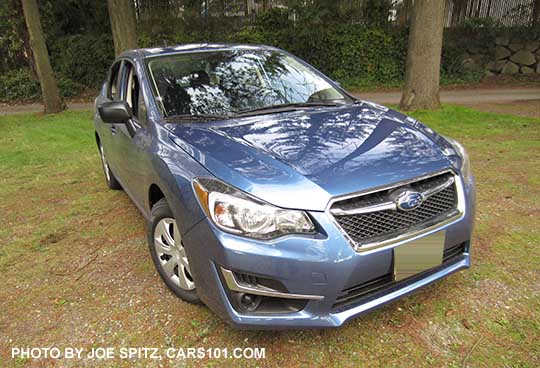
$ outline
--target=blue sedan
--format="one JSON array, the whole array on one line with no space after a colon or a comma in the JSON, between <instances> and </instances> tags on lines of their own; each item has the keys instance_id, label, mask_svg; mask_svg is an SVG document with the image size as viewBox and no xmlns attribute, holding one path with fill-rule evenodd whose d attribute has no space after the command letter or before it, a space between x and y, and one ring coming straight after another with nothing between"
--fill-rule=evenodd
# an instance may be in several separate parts
<instances>
[{"instance_id":1,"label":"blue sedan","mask_svg":"<svg viewBox=\"0 0 540 368\"><path fill-rule=\"evenodd\" d=\"M267 46L204 44L127 51L114 62L95 104L95 135L107 184L112 189L124 189L148 222L149 253L162 280L175 295L190 303L202 303L236 327L266 329L340 326L350 319L469 266L475 207L475 187L466 150L457 141L440 135L413 118L371 102L359 100L305 62L284 51Z\"/></svg>"}]
</instances>

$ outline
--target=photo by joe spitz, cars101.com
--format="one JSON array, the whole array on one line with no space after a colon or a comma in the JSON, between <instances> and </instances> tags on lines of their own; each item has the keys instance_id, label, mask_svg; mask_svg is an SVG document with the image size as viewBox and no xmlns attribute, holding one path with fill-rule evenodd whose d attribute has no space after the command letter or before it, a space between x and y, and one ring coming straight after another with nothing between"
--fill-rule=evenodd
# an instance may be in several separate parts
<instances>
[{"instance_id":1,"label":"photo by joe spitz, cars101.com","mask_svg":"<svg viewBox=\"0 0 540 368\"><path fill-rule=\"evenodd\" d=\"M461 144L448 137L441 136L420 122L388 108L353 97L338 84L303 61L281 50L268 46L205 44L127 51L115 60L95 104L95 135L108 187L125 190L148 221L148 245L154 265L167 287L183 301L203 304L236 327L261 329L337 327L359 315L408 294L424 286L470 266L471 237L475 210L475 186L467 153Z\"/></svg>"}]
</instances>

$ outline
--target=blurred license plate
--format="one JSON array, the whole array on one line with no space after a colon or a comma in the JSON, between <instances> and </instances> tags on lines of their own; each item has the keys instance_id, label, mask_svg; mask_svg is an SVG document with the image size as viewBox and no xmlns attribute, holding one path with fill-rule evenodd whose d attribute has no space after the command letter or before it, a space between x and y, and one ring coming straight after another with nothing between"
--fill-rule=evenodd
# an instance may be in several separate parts
<instances>
[{"instance_id":1,"label":"blurred license plate","mask_svg":"<svg viewBox=\"0 0 540 368\"><path fill-rule=\"evenodd\" d=\"M394 248L394 277L395 281L399 281L427 270L442 264L443 255L446 231L440 231L436 233L407 243Z\"/></svg>"}]
</instances>

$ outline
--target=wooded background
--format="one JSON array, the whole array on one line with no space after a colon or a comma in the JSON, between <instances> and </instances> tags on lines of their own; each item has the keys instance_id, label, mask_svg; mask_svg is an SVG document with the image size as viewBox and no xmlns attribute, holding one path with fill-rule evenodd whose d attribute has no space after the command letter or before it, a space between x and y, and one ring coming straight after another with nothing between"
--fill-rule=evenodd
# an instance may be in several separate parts
<instances>
[{"instance_id":1,"label":"wooded background","mask_svg":"<svg viewBox=\"0 0 540 368\"><path fill-rule=\"evenodd\" d=\"M136 22L136 40L139 47L163 46L191 42L240 42L268 44L283 48L303 58L348 87L358 87L384 84L397 85L404 80L408 38L408 27L414 0L136 0L132 1ZM38 0L45 40L61 95L70 96L99 87L115 54L107 1L79 0ZM483 64L472 68L462 61L468 56L463 40L467 40L467 45L493 43L496 36L502 33L521 34L532 39L538 39L540 0L445 0L445 27L440 78L444 84L477 81L486 74ZM20 0L3 0L0 4L0 101L11 101L40 98L40 88Z\"/></svg>"}]
</instances>

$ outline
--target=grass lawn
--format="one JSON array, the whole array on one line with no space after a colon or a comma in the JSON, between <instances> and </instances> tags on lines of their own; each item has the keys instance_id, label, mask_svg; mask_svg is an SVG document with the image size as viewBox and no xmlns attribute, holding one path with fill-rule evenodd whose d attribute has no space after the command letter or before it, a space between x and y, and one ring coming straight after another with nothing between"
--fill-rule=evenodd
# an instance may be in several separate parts
<instances>
[{"instance_id":1,"label":"grass lawn","mask_svg":"<svg viewBox=\"0 0 540 368\"><path fill-rule=\"evenodd\" d=\"M11 347L149 347L266 347L266 360L119 361L102 363L123 366L198 366L204 363L209 366L309 367L313 366L426 367L540 367L540 120L478 112L464 108L447 106L438 112L417 112L414 116L440 132L462 141L469 150L478 185L478 207L472 267L410 296L357 319L340 329L273 332L233 330L205 307L184 303L167 291L154 269L146 245L144 220L124 193L106 189L94 141L91 112L65 112L54 116L21 115L0 117L0 346L0 366L49 365L55 361L10 360ZM81 366L81 361L67 360L58 363L63 366Z\"/></svg>"}]
</instances>

